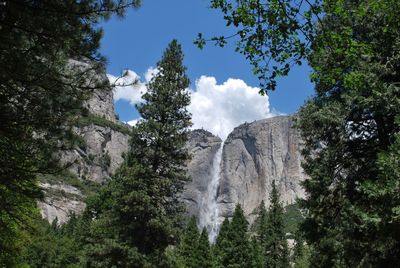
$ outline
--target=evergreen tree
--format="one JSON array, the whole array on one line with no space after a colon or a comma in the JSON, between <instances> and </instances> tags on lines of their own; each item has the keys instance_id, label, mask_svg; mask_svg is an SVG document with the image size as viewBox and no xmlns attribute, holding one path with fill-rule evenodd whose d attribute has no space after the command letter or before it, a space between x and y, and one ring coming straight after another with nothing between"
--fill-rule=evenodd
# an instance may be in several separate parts
<instances>
[{"instance_id":1,"label":"evergreen tree","mask_svg":"<svg viewBox=\"0 0 400 268\"><path fill-rule=\"evenodd\" d=\"M234 214L230 223L229 224L225 221L221 227L220 233L217 238L216 249L216 258L218 267L244 267L251 267L252 261L252 252L249 239L248 230L248 223L244 215L244 213L240 205L238 204L235 209Z\"/></svg>"},{"instance_id":2,"label":"evergreen tree","mask_svg":"<svg viewBox=\"0 0 400 268\"><path fill-rule=\"evenodd\" d=\"M214 267L213 264L213 260L212 256L209 242L208 237L208 233L206 228L203 228L197 244L196 253L196 266L193 267L200 268L210 268Z\"/></svg>"},{"instance_id":3,"label":"evergreen tree","mask_svg":"<svg viewBox=\"0 0 400 268\"><path fill-rule=\"evenodd\" d=\"M399 262L399 243L398 190L399 174L383 169L389 167L398 170L392 165L399 153L392 151L400 128L396 120L399 114L399 49L400 2L396 0L321 0L313 1L267 0L256 1L212 0L212 7L221 9L227 24L237 28L237 51L242 52L254 67L254 73L260 77L263 91L275 88L277 76L287 75L293 63L302 64L302 60L307 60L313 70L311 77L315 85L315 96L308 101L300 112L298 125L305 143L305 170L311 179L305 181L304 186L308 198L301 204L308 213L304 224L305 236L312 249L315 267L369 267L396 266ZM211 39L222 46L227 42L225 37ZM197 41L200 46L204 45L205 40L201 35Z\"/></svg>"},{"instance_id":4,"label":"evergreen tree","mask_svg":"<svg viewBox=\"0 0 400 268\"><path fill-rule=\"evenodd\" d=\"M196 250L198 246L200 236L195 217L194 216L190 219L186 228L181 236L180 241L176 250L178 256L179 262L183 267L196 267L197 259L197 254Z\"/></svg>"},{"instance_id":5,"label":"evergreen tree","mask_svg":"<svg viewBox=\"0 0 400 268\"><path fill-rule=\"evenodd\" d=\"M304 254L304 242L303 235L298 232L295 237L295 246L294 246L292 258L294 263L297 261L295 260L302 258Z\"/></svg>"},{"instance_id":6,"label":"evergreen tree","mask_svg":"<svg viewBox=\"0 0 400 268\"><path fill-rule=\"evenodd\" d=\"M258 209L258 214L253 226L254 226L254 230L257 236L257 240L261 242L260 243L263 249L266 248L266 244L268 237L267 231L268 221L268 214L265 206L265 202L263 201L262 201Z\"/></svg>"},{"instance_id":7,"label":"evergreen tree","mask_svg":"<svg viewBox=\"0 0 400 268\"><path fill-rule=\"evenodd\" d=\"M118 248L117 252L125 254L121 249L135 250L134 258L141 256L140 258L157 266L164 262L164 251L169 244L175 243L178 227L181 221L180 216L183 208L178 198L179 193L188 179L184 165L189 156L184 146L187 140L188 127L191 125L190 116L186 108L190 101L187 89L189 81L185 73L186 68L182 65L183 55L181 48L175 39L169 45L157 67L159 71L151 80L147 86L149 90L143 96L145 103L139 106L138 109L143 119L133 128L130 143L130 150L127 155L127 159L108 186L111 201L108 207L97 206L104 210L99 218L95 220L99 226L99 236L103 239L111 239ZM98 259L102 255L101 251L95 254L88 253L91 259ZM112 229L110 233L104 231ZM140 265L140 262L136 261L136 265ZM93 240L92 246L97 240Z\"/></svg>"},{"instance_id":8,"label":"evergreen tree","mask_svg":"<svg viewBox=\"0 0 400 268\"><path fill-rule=\"evenodd\" d=\"M263 268L264 266L265 261L264 258L261 245L258 240L254 237L252 237L250 242L251 254L251 262L249 265L249 267L259 268Z\"/></svg>"},{"instance_id":9,"label":"evergreen tree","mask_svg":"<svg viewBox=\"0 0 400 268\"><path fill-rule=\"evenodd\" d=\"M283 216L284 212L282 204L280 202L280 197L278 189L276 187L274 180L272 183L272 188L270 194L270 204L268 212L267 214L264 203L262 201L259 211L259 215L256 224L257 237L261 244L265 262L263 267L286 268L289 264L289 253L284 231L284 227Z\"/></svg>"},{"instance_id":10,"label":"evergreen tree","mask_svg":"<svg viewBox=\"0 0 400 268\"><path fill-rule=\"evenodd\" d=\"M29 246L27 246L21 257L22 257L24 263L33 268L40 267L77 267L80 261L82 245L79 243L78 238L81 234L83 226L81 222L81 218L72 215L70 221L61 226L60 227L56 218L51 225L38 214L33 226L34 228L31 233Z\"/></svg>"},{"instance_id":11,"label":"evergreen tree","mask_svg":"<svg viewBox=\"0 0 400 268\"><path fill-rule=\"evenodd\" d=\"M228 257L227 254L227 249L231 248L231 241L229 236L230 232L230 221L226 218L225 218L220 228L216 241L215 245L213 247L213 253L217 268L223 267L222 268L226 266Z\"/></svg>"},{"instance_id":12,"label":"evergreen tree","mask_svg":"<svg viewBox=\"0 0 400 268\"><path fill-rule=\"evenodd\" d=\"M60 150L69 130L69 120L80 113L82 101L87 98L94 88L110 90L104 81L93 79L97 71L103 68L103 58L98 54L99 41L102 34L98 23L114 14L122 15L127 5L138 6L139 1L100 1L94 0L72 1L67 0L53 1L49 0L37 1L19 0L21 1L1 1L0 10L0 155L0 266L12 267L19 264L17 259L26 243L27 234L26 230L34 225L33 215L37 215L36 200L41 197L36 174L41 173L55 172L56 151ZM76 64L74 60L84 60L91 63Z\"/></svg>"},{"instance_id":13,"label":"evergreen tree","mask_svg":"<svg viewBox=\"0 0 400 268\"><path fill-rule=\"evenodd\" d=\"M310 63L314 70L312 76L316 89L316 96L309 100L300 111L299 125L305 144L305 170L311 178L305 182L304 187L307 192L307 198L302 204L308 213L303 227L307 241L313 248L312 265L330 267L396 267L400 260L400 237L398 232L400 224L398 215L399 199L398 190L394 191L399 184L398 164L390 165L383 164L387 155L398 159L399 151L394 150L400 126L396 120L400 113L400 94L398 69L400 65L398 44L400 44L399 15L400 1L388 1L374 0L372 1L327 1L324 7L325 17L321 20L324 30L318 28L318 35L314 42L314 49L310 58Z\"/></svg>"}]
</instances>

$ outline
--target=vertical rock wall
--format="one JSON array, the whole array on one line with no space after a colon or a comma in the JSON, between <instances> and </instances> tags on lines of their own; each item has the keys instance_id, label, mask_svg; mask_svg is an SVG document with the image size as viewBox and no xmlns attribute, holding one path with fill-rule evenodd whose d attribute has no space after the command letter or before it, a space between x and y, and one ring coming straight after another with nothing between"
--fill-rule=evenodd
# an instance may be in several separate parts
<instances>
[{"instance_id":1,"label":"vertical rock wall","mask_svg":"<svg viewBox=\"0 0 400 268\"><path fill-rule=\"evenodd\" d=\"M253 218L252 215L263 199L268 206L272 180L276 180L275 181L281 194L281 199L284 205L290 204L296 201L296 197L304 197L304 191L301 187L300 184L306 177L301 167L300 140L299 133L293 126L293 118L288 116L280 116L272 118L266 119L244 124L237 127L228 137L225 143L222 156L220 186L218 196L218 201L220 208L220 217L231 217L236 203L241 204L245 212L249 217L251 222Z\"/></svg>"}]
</instances>

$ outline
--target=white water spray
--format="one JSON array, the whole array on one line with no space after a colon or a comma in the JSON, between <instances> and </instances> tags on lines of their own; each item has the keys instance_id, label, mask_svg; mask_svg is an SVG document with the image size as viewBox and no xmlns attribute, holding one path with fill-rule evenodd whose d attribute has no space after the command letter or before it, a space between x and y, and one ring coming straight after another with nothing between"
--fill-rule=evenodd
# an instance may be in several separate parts
<instances>
[{"instance_id":1,"label":"white water spray","mask_svg":"<svg viewBox=\"0 0 400 268\"><path fill-rule=\"evenodd\" d=\"M211 243L214 243L218 233L220 224L218 220L219 212L217 201L218 188L220 179L220 169L221 159L223 147L223 141L220 146L213 159L211 174L206 193L203 197L202 202L202 207L200 213L200 224L201 228L206 227L209 235L209 239Z\"/></svg>"}]
</instances>

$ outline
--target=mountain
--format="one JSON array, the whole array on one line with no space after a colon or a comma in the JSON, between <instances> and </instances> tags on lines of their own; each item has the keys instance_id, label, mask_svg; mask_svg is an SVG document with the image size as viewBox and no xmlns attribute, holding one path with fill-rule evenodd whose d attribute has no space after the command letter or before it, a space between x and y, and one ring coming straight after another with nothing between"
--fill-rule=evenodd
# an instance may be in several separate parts
<instances>
[{"instance_id":1,"label":"mountain","mask_svg":"<svg viewBox=\"0 0 400 268\"><path fill-rule=\"evenodd\" d=\"M293 126L294 122L294 118L290 116L280 116L244 124L238 127L230 134L225 142L222 157L220 187L218 193L218 203L220 206L220 213L221 217L231 217L236 203L240 203L246 215L250 216L260 204L263 199L266 205L269 205L269 193L271 189L271 185L274 180L281 194L281 200L285 206L294 203L298 197L304 197L304 191L301 187L300 184L306 177L301 166L301 158L300 149L301 143L298 131Z\"/></svg>"},{"instance_id":2,"label":"mountain","mask_svg":"<svg viewBox=\"0 0 400 268\"><path fill-rule=\"evenodd\" d=\"M219 223L226 217L231 217L236 203L240 203L249 220L253 221L253 213L263 199L268 205L268 197L272 181L275 180L280 190L285 205L293 203L297 197L303 197L304 193L299 183L306 178L301 167L300 140L298 132L293 127L293 116L281 116L239 125L233 131L224 142L206 130L194 130L190 132L187 147L193 157L187 164L187 169L191 179L187 184L181 197L187 208L188 214L197 216L199 224L217 232ZM64 223L72 213L79 214L85 209L84 198L95 192L100 184L109 179L123 161L123 155L128 149L130 127L118 121L115 116L112 91L94 91L92 98L86 102L87 114L78 120L74 131L77 137L77 145L60 153L61 163L67 167L65 171L58 175L41 175L41 186L46 196L39 204L42 216L50 222L57 218L59 223ZM98 74L98 79L108 79L104 74Z\"/></svg>"},{"instance_id":3,"label":"mountain","mask_svg":"<svg viewBox=\"0 0 400 268\"><path fill-rule=\"evenodd\" d=\"M208 227L209 231L222 222L225 217L232 217L235 206L239 202L251 223L254 219L254 212L263 199L269 205L269 193L274 179L281 194L281 199L285 206L294 203L298 197L304 197L304 192L299 183L306 178L301 165L301 142L298 131L293 127L294 121L293 116L280 116L243 124L235 128L222 145L222 140L203 130L193 130L188 146L193 157L188 166L189 174L193 179L186 187L183 197L188 209L189 214L195 215L199 220L200 225ZM217 174L219 180L214 192L210 192L210 185ZM217 157L219 146L223 146L220 157ZM217 217L213 218L211 209L216 210ZM215 202L210 205L206 202ZM213 175L213 171L219 173Z\"/></svg>"}]
</instances>

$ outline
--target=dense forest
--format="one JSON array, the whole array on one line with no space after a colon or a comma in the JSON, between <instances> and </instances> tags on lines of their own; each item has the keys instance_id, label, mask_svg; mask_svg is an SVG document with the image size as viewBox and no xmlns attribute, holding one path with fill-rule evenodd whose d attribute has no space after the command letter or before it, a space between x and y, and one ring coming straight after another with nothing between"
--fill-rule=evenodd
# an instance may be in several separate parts
<instances>
[{"instance_id":1,"label":"dense forest","mask_svg":"<svg viewBox=\"0 0 400 268\"><path fill-rule=\"evenodd\" d=\"M254 223L250 225L241 207L237 205L233 216L223 222L214 244L209 241L207 229L199 230L195 218L187 219L179 195L188 180L184 164L190 157L186 147L191 120L187 107L191 100L186 89L189 85L182 49L177 40L171 41L157 65L159 71L147 84L148 92L142 96L145 102L137 107L143 119L130 130L129 149L121 166L107 183L95 187L86 201L87 206L82 215L72 215L67 223L61 225L55 220L51 225L41 219L36 202L44 197L39 184L39 177L63 175L65 168L58 159L59 152L80 141L73 132L80 116L86 112L83 103L96 90L111 90L108 81L98 81L95 74L105 68L105 60L99 53L102 31L98 24L114 15L123 17L127 8L140 8L140 1L51 0L6 0L0 2L0 267L398 267L400 259L400 1L393 0L211 0L210 6L223 12L227 27L235 29L236 49L252 64L254 75L260 79L261 95L276 89L277 78L288 74L294 65L308 64L312 67L311 79L315 86L315 93L301 108L296 116L296 125L304 141L303 166L309 178L302 183L307 195L295 205L284 207L274 182L271 186L269 205L260 204ZM206 38L200 33L194 44L205 50L209 42L221 46L231 41L232 35Z\"/></svg>"}]
</instances>

